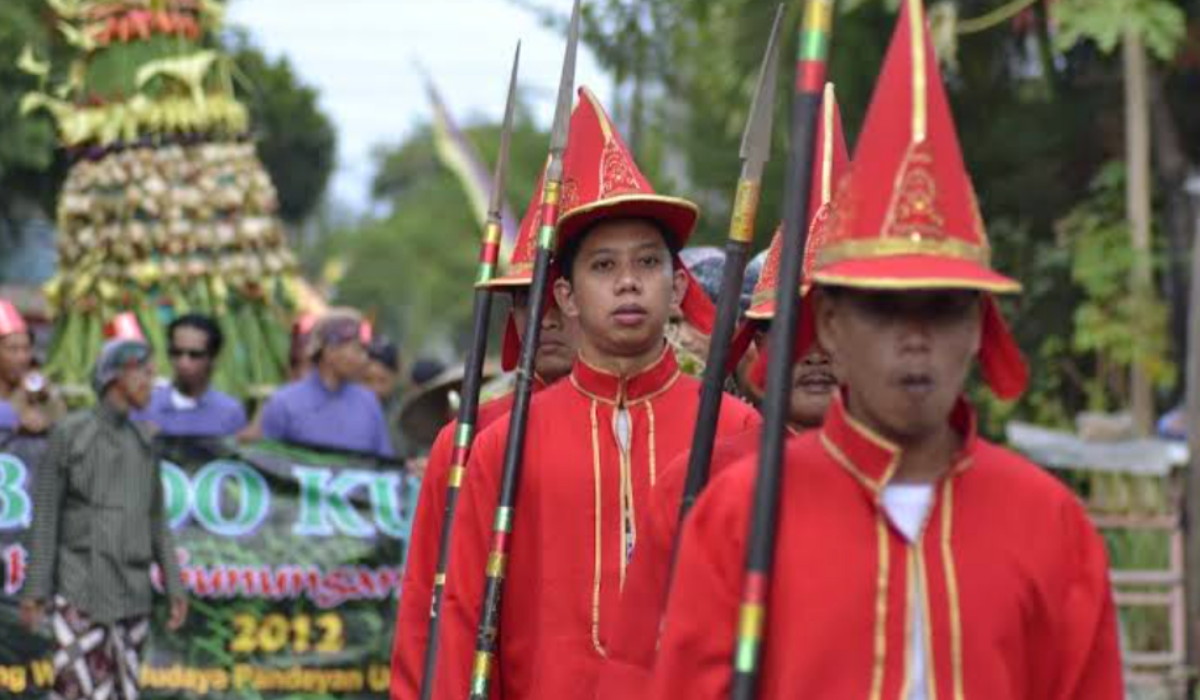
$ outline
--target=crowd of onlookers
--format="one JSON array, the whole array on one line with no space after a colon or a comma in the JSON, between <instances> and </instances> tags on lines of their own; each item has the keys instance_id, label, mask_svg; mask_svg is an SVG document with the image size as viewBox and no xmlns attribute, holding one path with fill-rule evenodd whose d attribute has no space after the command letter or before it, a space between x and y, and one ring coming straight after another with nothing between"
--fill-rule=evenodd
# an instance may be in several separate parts
<instances>
[{"instance_id":1,"label":"crowd of onlookers","mask_svg":"<svg viewBox=\"0 0 1200 700\"><path fill-rule=\"evenodd\" d=\"M267 439L320 449L352 452L390 459L408 459L411 467L419 466L419 456L433 438L427 426L439 426L451 417L446 396L455 378L447 379L446 367L436 360L422 359L412 363L410 380L404 381L399 350L391 339L374 334L370 323L353 310L337 308L320 315L303 315L292 328L291 381L249 412L247 403L213 386L214 370L225 348L224 334L215 319L201 314L185 314L172 320L166 333L169 368L150 368L150 372L169 370L168 376L154 377L145 406L132 405L129 418L148 427L154 434L172 437L236 439L240 441ZM43 436L68 413L59 391L38 371L32 331L10 302L0 299L0 433ZM126 315L109 324L109 342L129 341L149 346L133 315ZM424 391L432 391L439 400L422 400ZM402 383L406 385L404 401L400 397ZM415 415L422 411L438 415Z\"/></svg>"},{"instance_id":2,"label":"crowd of onlookers","mask_svg":"<svg viewBox=\"0 0 1200 700\"><path fill-rule=\"evenodd\" d=\"M419 473L424 434L407 435L399 427L413 423L410 407L426 406L431 426L448 421L451 401L398 401L401 367L397 345L373 334L370 325L351 309L335 309L315 318L303 317L293 330L292 379L251 412L239 399L212 386L215 367L225 349L221 327L212 317L189 313L172 320L165 335L170 377L157 377L153 349L133 314L122 314L106 325L106 339L90 374L94 400L87 408L69 413L60 393L38 372L32 331L11 303L0 299L0 445L15 435L45 443L29 479L34 516L28 539L29 571L21 596L20 615L25 626L53 637L54 697L136 697L138 660L147 637L154 596L150 567L157 563L169 606L166 624L172 631L186 623L188 604L165 508L156 438L161 437L249 441L263 438L319 449L359 453L391 463L406 457L406 466ZM413 364L414 386L410 399L426 398L432 390L449 388L442 365L421 360Z\"/></svg>"}]
</instances>

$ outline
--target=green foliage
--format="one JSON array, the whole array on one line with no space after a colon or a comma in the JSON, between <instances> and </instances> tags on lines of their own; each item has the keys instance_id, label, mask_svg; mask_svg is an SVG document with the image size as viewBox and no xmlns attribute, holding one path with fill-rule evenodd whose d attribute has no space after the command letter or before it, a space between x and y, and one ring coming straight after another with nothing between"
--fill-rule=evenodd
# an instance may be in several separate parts
<instances>
[{"instance_id":1,"label":"green foliage","mask_svg":"<svg viewBox=\"0 0 1200 700\"><path fill-rule=\"evenodd\" d=\"M176 37L154 35L149 39L113 44L90 55L86 63L84 95L107 101L124 99L141 92L157 98L162 92L156 89L140 90L136 80L138 67L155 60L184 56L199 50L198 44Z\"/></svg>"},{"instance_id":2,"label":"green foliage","mask_svg":"<svg viewBox=\"0 0 1200 700\"><path fill-rule=\"evenodd\" d=\"M235 94L250 109L250 120L258 145L258 152L279 193L281 219L292 224L303 222L315 209L323 195L336 162L336 134L331 118L319 107L317 90L302 81L286 58L270 60L243 35L235 34L228 49L242 79L235 82Z\"/></svg>"},{"instance_id":3,"label":"green foliage","mask_svg":"<svg viewBox=\"0 0 1200 700\"><path fill-rule=\"evenodd\" d=\"M1141 306L1128 290L1135 257L1124 212L1123 196L1125 176L1122 163L1112 163L1105 167L1094 180L1090 195L1060 222L1060 230L1068 240L1073 254L1072 278L1082 291L1083 299L1075 310L1072 350L1095 357L1095 368L1086 385L1089 407L1094 410L1109 410L1127 403L1128 393L1124 381L1133 362L1140 357L1151 380L1163 388L1175 380L1175 369L1167 353L1167 307L1155 296Z\"/></svg>"},{"instance_id":4,"label":"green foliage","mask_svg":"<svg viewBox=\"0 0 1200 700\"><path fill-rule=\"evenodd\" d=\"M53 171L56 137L53 124L44 116L24 116L20 114L20 101L24 92L37 86L36 79L17 68L16 63L24 48L28 46L43 61L51 53L52 39L50 30L42 21L40 11L43 0L6 0L0 3L0 216L8 216L15 198L24 197L45 201L45 193L54 189L58 179Z\"/></svg>"},{"instance_id":5,"label":"green foliage","mask_svg":"<svg viewBox=\"0 0 1200 700\"><path fill-rule=\"evenodd\" d=\"M1131 30L1138 33L1149 50L1161 60L1170 60L1186 34L1186 16L1181 6L1171 0L1059 0L1050 6L1058 28L1055 43L1059 50L1066 51L1082 41L1092 40L1104 53L1111 53L1117 46L1125 32Z\"/></svg>"},{"instance_id":6,"label":"green foliage","mask_svg":"<svg viewBox=\"0 0 1200 700\"><path fill-rule=\"evenodd\" d=\"M347 271L336 287L336 301L361 308L376 315L378 326L394 337L402 337L415 353L450 344L461 349L469 340L473 296L470 292L476 271L481 229L470 210L458 179L438 161L433 144L433 129L423 126L398 146L377 151L377 170L371 190L376 199L391 209L387 215L373 218L330 237L316 252L318 257L343 261ZM535 128L526 109L517 111L505 194L517 217L521 216L532 195L534 183L544 161L548 136ZM499 125L487 124L463 129L489 167L493 167L499 143Z\"/></svg>"}]
</instances>

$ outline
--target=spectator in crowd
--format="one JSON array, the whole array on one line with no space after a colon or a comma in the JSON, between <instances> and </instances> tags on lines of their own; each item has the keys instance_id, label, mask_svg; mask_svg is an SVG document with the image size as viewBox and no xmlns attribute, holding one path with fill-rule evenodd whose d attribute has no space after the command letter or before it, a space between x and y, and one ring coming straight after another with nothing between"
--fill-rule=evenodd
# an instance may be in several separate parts
<instances>
[{"instance_id":1,"label":"spectator in crowd","mask_svg":"<svg viewBox=\"0 0 1200 700\"><path fill-rule=\"evenodd\" d=\"M153 391L148 408L134 414L135 420L144 420L155 424L163 435L182 437L225 437L235 435L245 427L247 421L244 409L236 399L211 387L212 374L224 342L223 332L211 317L199 314L187 314L176 319L168 326L168 352L173 372L172 382L158 387Z\"/></svg>"},{"instance_id":2,"label":"spectator in crowd","mask_svg":"<svg viewBox=\"0 0 1200 700\"><path fill-rule=\"evenodd\" d=\"M409 380L412 387L416 390L418 390L434 379L442 375L447 368L444 363L436 359L430 358L419 358L413 364L410 370Z\"/></svg>"},{"instance_id":3,"label":"spectator in crowd","mask_svg":"<svg viewBox=\"0 0 1200 700\"><path fill-rule=\"evenodd\" d=\"M19 425L19 420L17 414L10 404L0 399L0 432L15 432Z\"/></svg>"},{"instance_id":4,"label":"spectator in crowd","mask_svg":"<svg viewBox=\"0 0 1200 700\"><path fill-rule=\"evenodd\" d=\"M66 414L65 404L39 373L33 371L33 338L23 318L9 301L0 298L0 399L9 403L18 416L20 432L37 436L47 433L52 425Z\"/></svg>"},{"instance_id":5,"label":"spectator in crowd","mask_svg":"<svg viewBox=\"0 0 1200 700\"><path fill-rule=\"evenodd\" d=\"M353 309L332 309L319 319L310 333L307 356L313 365L306 375L279 390L264 406L261 417L262 434L265 438L314 447L366 453L387 457L394 456L381 406L375 395L357 381L363 374L368 357L362 336L363 320Z\"/></svg>"},{"instance_id":6,"label":"spectator in crowd","mask_svg":"<svg viewBox=\"0 0 1200 700\"><path fill-rule=\"evenodd\" d=\"M379 400L395 453L399 455L408 455L408 445L399 426L399 412L400 404L398 388L400 380L400 354L397 345L386 337L380 336L372 339L367 348L368 360L363 377L363 382Z\"/></svg>"},{"instance_id":7,"label":"spectator in crowd","mask_svg":"<svg viewBox=\"0 0 1200 700\"><path fill-rule=\"evenodd\" d=\"M363 382L378 398L381 404L386 406L395 399L400 378L400 353L395 343L385 337L381 336L372 340L367 346L368 361L363 376Z\"/></svg>"},{"instance_id":8,"label":"spectator in crowd","mask_svg":"<svg viewBox=\"0 0 1200 700\"><path fill-rule=\"evenodd\" d=\"M22 622L33 631L39 628L48 610L54 642L52 698L137 698L140 654L147 637L153 600L150 565L157 562L170 603L169 630L177 630L186 620L188 604L166 517L160 469L148 430L130 420L129 413L148 404L154 375L149 345L137 340L117 339L104 345L93 372L93 386L100 398L94 408L65 418L54 428L35 487L30 569L21 606Z\"/></svg>"}]
</instances>

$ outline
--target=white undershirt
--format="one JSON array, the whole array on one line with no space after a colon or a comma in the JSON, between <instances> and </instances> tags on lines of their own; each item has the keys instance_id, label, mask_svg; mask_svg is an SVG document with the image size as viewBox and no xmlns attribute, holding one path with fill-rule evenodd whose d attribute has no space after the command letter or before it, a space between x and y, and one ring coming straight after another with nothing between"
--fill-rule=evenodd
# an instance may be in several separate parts
<instances>
[{"instance_id":1,"label":"white undershirt","mask_svg":"<svg viewBox=\"0 0 1200 700\"><path fill-rule=\"evenodd\" d=\"M927 518L932 505L934 492L932 484L893 484L885 487L882 496L883 506L890 522L903 535L910 545L915 543ZM912 681L907 700L927 700L926 667L923 624L924 620L923 593L920 588L920 578L916 576L912 608L909 612L912 622L910 645L912 650L910 673Z\"/></svg>"},{"instance_id":2,"label":"white undershirt","mask_svg":"<svg viewBox=\"0 0 1200 700\"><path fill-rule=\"evenodd\" d=\"M172 408L178 411L185 411L194 410L199 407L199 402L195 399L182 394L178 389L172 387L170 395L170 401Z\"/></svg>"}]
</instances>

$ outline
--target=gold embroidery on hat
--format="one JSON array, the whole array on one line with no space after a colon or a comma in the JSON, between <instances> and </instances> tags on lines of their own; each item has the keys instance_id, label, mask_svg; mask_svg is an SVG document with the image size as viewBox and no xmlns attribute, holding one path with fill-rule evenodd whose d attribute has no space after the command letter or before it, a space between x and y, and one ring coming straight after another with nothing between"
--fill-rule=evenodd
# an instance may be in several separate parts
<instances>
[{"instance_id":1,"label":"gold embroidery on hat","mask_svg":"<svg viewBox=\"0 0 1200 700\"><path fill-rule=\"evenodd\" d=\"M579 189L577 180L572 177L564 180L562 185L561 204L561 211L565 213L571 211L579 205Z\"/></svg>"},{"instance_id":2,"label":"gold embroidery on hat","mask_svg":"<svg viewBox=\"0 0 1200 700\"><path fill-rule=\"evenodd\" d=\"M518 243L518 247L516 248L512 257L512 266L516 267L518 263L535 260L535 236L532 231L527 235L522 236Z\"/></svg>"},{"instance_id":3,"label":"gold embroidery on hat","mask_svg":"<svg viewBox=\"0 0 1200 700\"><path fill-rule=\"evenodd\" d=\"M637 194L642 192L634 169L627 155L621 147L617 140L613 139L606 142L601 159L601 184L598 199L606 199L613 196L624 194Z\"/></svg>"},{"instance_id":4,"label":"gold embroidery on hat","mask_svg":"<svg viewBox=\"0 0 1200 700\"><path fill-rule=\"evenodd\" d=\"M818 258L817 256L824 244L832 217L833 207L831 202L826 201L819 208L812 220L805 247L802 271L802 283L807 283L813 272Z\"/></svg>"},{"instance_id":5,"label":"gold embroidery on hat","mask_svg":"<svg viewBox=\"0 0 1200 700\"><path fill-rule=\"evenodd\" d=\"M761 272L752 301L755 306L773 299L775 292L780 264L783 243L781 231L777 230L773 239Z\"/></svg>"},{"instance_id":6,"label":"gold embroidery on hat","mask_svg":"<svg viewBox=\"0 0 1200 700\"><path fill-rule=\"evenodd\" d=\"M850 259L876 258L905 255L926 255L959 259L990 267L991 252L989 246L970 243L954 238L934 239L883 238L850 240L825 246L817 255L817 269L839 262Z\"/></svg>"},{"instance_id":7,"label":"gold embroidery on hat","mask_svg":"<svg viewBox=\"0 0 1200 700\"><path fill-rule=\"evenodd\" d=\"M882 229L882 238L901 238L916 242L928 239L941 240L947 237L943 227L945 220L939 210L937 199L938 193L936 180L930 169L933 159L923 141L910 146L901 165Z\"/></svg>"}]
</instances>

